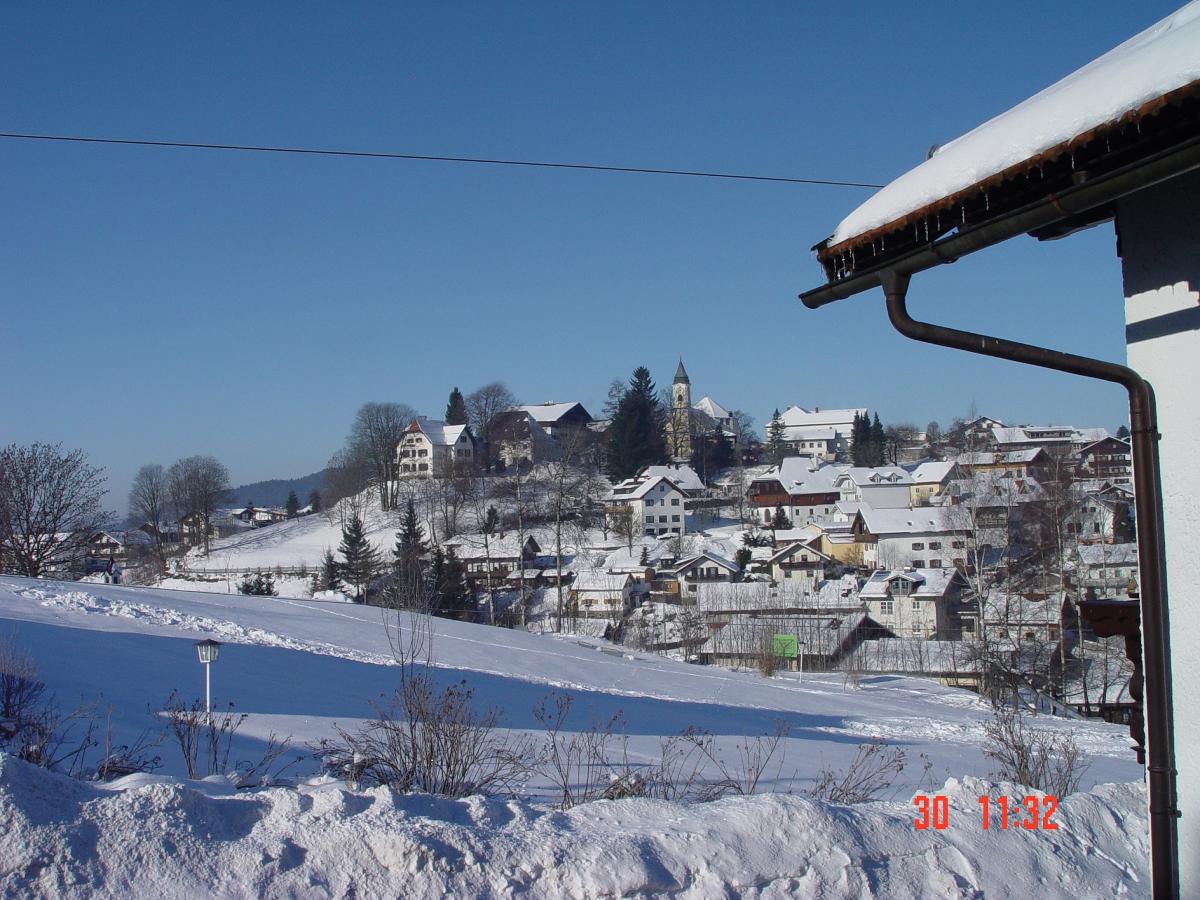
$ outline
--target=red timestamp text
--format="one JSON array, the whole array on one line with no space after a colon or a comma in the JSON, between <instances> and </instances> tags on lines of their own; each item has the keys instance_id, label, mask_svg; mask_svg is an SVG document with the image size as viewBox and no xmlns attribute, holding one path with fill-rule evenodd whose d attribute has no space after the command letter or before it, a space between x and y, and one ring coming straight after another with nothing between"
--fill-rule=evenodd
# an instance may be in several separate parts
<instances>
[{"instance_id":1,"label":"red timestamp text","mask_svg":"<svg viewBox=\"0 0 1200 900\"><path fill-rule=\"evenodd\" d=\"M1053 819L1058 807L1058 797L1051 795L1030 795L1020 798L1002 796L994 798L985 795L978 797L982 829L987 830L998 829L1003 830L1018 829L1055 831L1059 826ZM949 799L944 795L930 795L918 794L912 799L918 814L914 821L914 829L919 830L944 830L949 826L950 812Z\"/></svg>"}]
</instances>

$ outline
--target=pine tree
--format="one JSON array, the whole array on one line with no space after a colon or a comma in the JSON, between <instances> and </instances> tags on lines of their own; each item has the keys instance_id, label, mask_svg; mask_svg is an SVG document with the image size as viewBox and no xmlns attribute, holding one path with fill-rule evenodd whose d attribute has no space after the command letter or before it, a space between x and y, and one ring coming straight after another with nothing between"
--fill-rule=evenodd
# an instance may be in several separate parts
<instances>
[{"instance_id":1,"label":"pine tree","mask_svg":"<svg viewBox=\"0 0 1200 900\"><path fill-rule=\"evenodd\" d=\"M784 530L789 529L793 526L791 521L784 511L783 507L778 507L772 519L770 526L771 530Z\"/></svg>"},{"instance_id":2,"label":"pine tree","mask_svg":"<svg viewBox=\"0 0 1200 900\"><path fill-rule=\"evenodd\" d=\"M411 607L421 588L421 558L428 550L423 529L416 514L414 502L409 498L393 552L393 572L396 590L396 599L399 606ZM435 561L440 553L440 549L435 551Z\"/></svg>"},{"instance_id":3,"label":"pine tree","mask_svg":"<svg viewBox=\"0 0 1200 900\"><path fill-rule=\"evenodd\" d=\"M452 547L445 556L442 565L442 573L440 585L438 589L438 614L449 617L463 618L469 608L468 602L469 594L466 583L464 567Z\"/></svg>"},{"instance_id":4,"label":"pine tree","mask_svg":"<svg viewBox=\"0 0 1200 900\"><path fill-rule=\"evenodd\" d=\"M378 553L366 537L364 527L361 519L356 513L343 529L342 541L338 552L344 557L341 566L341 576L354 590L357 602L365 602L367 589L371 580L379 571L379 560Z\"/></svg>"},{"instance_id":5,"label":"pine tree","mask_svg":"<svg viewBox=\"0 0 1200 900\"><path fill-rule=\"evenodd\" d=\"M886 439L885 431L876 412L870 428L868 445L870 449L869 461L866 465L875 466L882 466L885 461Z\"/></svg>"},{"instance_id":6,"label":"pine tree","mask_svg":"<svg viewBox=\"0 0 1200 900\"><path fill-rule=\"evenodd\" d=\"M738 566L740 571L744 573L752 560L752 551L747 547L742 547L737 550L735 554L735 561Z\"/></svg>"},{"instance_id":7,"label":"pine tree","mask_svg":"<svg viewBox=\"0 0 1200 900\"><path fill-rule=\"evenodd\" d=\"M308 504L310 507L312 513L317 513L321 511L321 499L320 494L317 490L313 490L308 497Z\"/></svg>"},{"instance_id":8,"label":"pine tree","mask_svg":"<svg viewBox=\"0 0 1200 900\"><path fill-rule=\"evenodd\" d=\"M768 458L773 465L780 466L787 453L787 446L785 440L785 427L778 409L776 408L767 427L767 433L768 439L766 447L766 451Z\"/></svg>"},{"instance_id":9,"label":"pine tree","mask_svg":"<svg viewBox=\"0 0 1200 900\"><path fill-rule=\"evenodd\" d=\"M867 462L869 450L870 430L866 415L856 413L853 421L851 435L851 463L856 466L865 466L870 464Z\"/></svg>"},{"instance_id":10,"label":"pine tree","mask_svg":"<svg viewBox=\"0 0 1200 900\"><path fill-rule=\"evenodd\" d=\"M468 423L468 414L464 397L456 385L450 393L444 419L448 425L464 425Z\"/></svg>"},{"instance_id":11,"label":"pine tree","mask_svg":"<svg viewBox=\"0 0 1200 900\"><path fill-rule=\"evenodd\" d=\"M338 591L341 587L341 567L331 550L326 548L322 561L318 581L318 589L324 591Z\"/></svg>"},{"instance_id":12,"label":"pine tree","mask_svg":"<svg viewBox=\"0 0 1200 900\"><path fill-rule=\"evenodd\" d=\"M668 459L664 430L665 422L656 395L656 389L648 369L639 366L634 372L627 389L621 398L609 427L608 464L607 469L609 476L615 480L622 480L631 477L646 466L665 463Z\"/></svg>"},{"instance_id":13,"label":"pine tree","mask_svg":"<svg viewBox=\"0 0 1200 900\"><path fill-rule=\"evenodd\" d=\"M297 517L299 509L299 503L298 498L294 490L290 490L288 494L285 506L286 514L289 519Z\"/></svg>"},{"instance_id":14,"label":"pine tree","mask_svg":"<svg viewBox=\"0 0 1200 900\"><path fill-rule=\"evenodd\" d=\"M645 566L649 566L649 561L648 546L643 545L639 561L639 565Z\"/></svg>"}]
</instances>

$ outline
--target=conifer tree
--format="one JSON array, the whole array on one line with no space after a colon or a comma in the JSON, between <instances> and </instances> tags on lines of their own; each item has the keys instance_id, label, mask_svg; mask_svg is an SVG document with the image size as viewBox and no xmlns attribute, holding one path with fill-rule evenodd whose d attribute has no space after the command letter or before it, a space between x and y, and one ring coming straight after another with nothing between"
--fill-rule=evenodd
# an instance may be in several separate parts
<instances>
[{"instance_id":1,"label":"conifer tree","mask_svg":"<svg viewBox=\"0 0 1200 900\"><path fill-rule=\"evenodd\" d=\"M784 511L783 507L778 507L772 519L770 527L773 530L789 529L793 526L791 521Z\"/></svg>"},{"instance_id":2,"label":"conifer tree","mask_svg":"<svg viewBox=\"0 0 1200 900\"><path fill-rule=\"evenodd\" d=\"M308 504L312 513L317 513L321 511L321 499L319 491L315 490L309 493Z\"/></svg>"},{"instance_id":3,"label":"conifer tree","mask_svg":"<svg viewBox=\"0 0 1200 900\"><path fill-rule=\"evenodd\" d=\"M441 577L438 593L438 615L462 619L468 611L468 602L469 594L466 583L464 567L452 547L446 554L442 562Z\"/></svg>"},{"instance_id":4,"label":"conifer tree","mask_svg":"<svg viewBox=\"0 0 1200 900\"><path fill-rule=\"evenodd\" d=\"M421 587L421 558L428 550L423 530L416 513L414 503L410 497L407 504L393 553L393 572L397 594L396 598L400 606L411 606L414 598L419 592Z\"/></svg>"},{"instance_id":5,"label":"conifer tree","mask_svg":"<svg viewBox=\"0 0 1200 900\"><path fill-rule=\"evenodd\" d=\"M876 411L870 428L868 444L870 448L869 461L866 465L875 466L881 466L885 463L886 441L885 431Z\"/></svg>"},{"instance_id":6,"label":"conifer tree","mask_svg":"<svg viewBox=\"0 0 1200 900\"><path fill-rule=\"evenodd\" d=\"M785 427L778 409L776 408L767 427L767 433L768 439L766 447L766 451L768 458L772 464L777 466L781 464L787 453L787 448L785 440Z\"/></svg>"},{"instance_id":7,"label":"conifer tree","mask_svg":"<svg viewBox=\"0 0 1200 900\"><path fill-rule=\"evenodd\" d=\"M856 466L865 466L870 465L867 461L869 452L870 430L866 414L855 413L851 433L851 463Z\"/></svg>"},{"instance_id":8,"label":"conifer tree","mask_svg":"<svg viewBox=\"0 0 1200 900\"><path fill-rule=\"evenodd\" d=\"M646 466L665 463L668 458L664 431L665 423L663 413L656 396L656 389L648 369L639 366L634 372L627 389L622 396L609 427L608 464L607 471L612 480L622 480L631 477Z\"/></svg>"},{"instance_id":9,"label":"conifer tree","mask_svg":"<svg viewBox=\"0 0 1200 900\"><path fill-rule=\"evenodd\" d=\"M341 576L353 589L358 602L365 602L367 588L379 569L379 558L378 553L366 537L364 527L361 519L356 513L343 529L342 541L338 551L342 555Z\"/></svg>"},{"instance_id":10,"label":"conifer tree","mask_svg":"<svg viewBox=\"0 0 1200 900\"><path fill-rule=\"evenodd\" d=\"M648 566L649 562L648 547L643 545L639 561L639 565Z\"/></svg>"},{"instance_id":11,"label":"conifer tree","mask_svg":"<svg viewBox=\"0 0 1200 900\"><path fill-rule=\"evenodd\" d=\"M456 385L450 393L445 415L445 422L450 425L464 425L468 423L468 413L464 397Z\"/></svg>"},{"instance_id":12,"label":"conifer tree","mask_svg":"<svg viewBox=\"0 0 1200 900\"><path fill-rule=\"evenodd\" d=\"M289 519L297 517L299 509L299 503L298 498L294 490L290 490L288 494L285 506L286 514Z\"/></svg>"},{"instance_id":13,"label":"conifer tree","mask_svg":"<svg viewBox=\"0 0 1200 900\"><path fill-rule=\"evenodd\" d=\"M735 561L739 568L740 572L744 573L752 561L753 554L749 547L744 546L738 549L735 554Z\"/></svg>"},{"instance_id":14,"label":"conifer tree","mask_svg":"<svg viewBox=\"0 0 1200 900\"><path fill-rule=\"evenodd\" d=\"M327 547L323 556L318 581L318 590L327 591L335 591L340 590L341 568L332 551Z\"/></svg>"}]
</instances>

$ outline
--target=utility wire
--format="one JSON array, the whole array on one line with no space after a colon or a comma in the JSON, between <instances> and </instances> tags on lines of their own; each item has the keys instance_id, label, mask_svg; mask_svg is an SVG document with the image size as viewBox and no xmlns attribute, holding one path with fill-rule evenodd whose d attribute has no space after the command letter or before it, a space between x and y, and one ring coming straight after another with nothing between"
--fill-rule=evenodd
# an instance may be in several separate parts
<instances>
[{"instance_id":1,"label":"utility wire","mask_svg":"<svg viewBox=\"0 0 1200 900\"><path fill-rule=\"evenodd\" d=\"M21 140L114 145L310 155L443 162L506 166L698 177L753 181L868 188L879 188L884 185L862 182L753 175L745 174L590 164L413 154L404 153L270 146L266 146L79 136L0 132L0 138Z\"/></svg>"}]
</instances>

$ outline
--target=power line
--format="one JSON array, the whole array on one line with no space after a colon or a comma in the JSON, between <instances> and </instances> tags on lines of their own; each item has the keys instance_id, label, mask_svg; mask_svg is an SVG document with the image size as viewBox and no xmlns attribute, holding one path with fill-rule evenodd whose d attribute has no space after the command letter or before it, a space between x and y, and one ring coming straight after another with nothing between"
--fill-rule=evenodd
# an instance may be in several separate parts
<instances>
[{"instance_id":1,"label":"power line","mask_svg":"<svg viewBox=\"0 0 1200 900\"><path fill-rule=\"evenodd\" d=\"M755 175L731 173L573 163L414 154L391 152L229 144L60 135L0 132L0 138L21 140L151 147L252 152L439 162L576 170L713 178L752 181L867 188L881 188L881 184L834 180Z\"/></svg>"}]
</instances>

